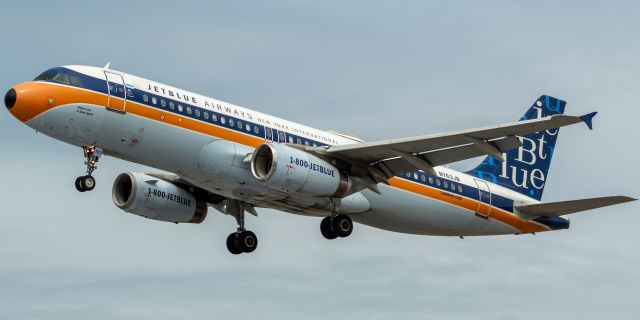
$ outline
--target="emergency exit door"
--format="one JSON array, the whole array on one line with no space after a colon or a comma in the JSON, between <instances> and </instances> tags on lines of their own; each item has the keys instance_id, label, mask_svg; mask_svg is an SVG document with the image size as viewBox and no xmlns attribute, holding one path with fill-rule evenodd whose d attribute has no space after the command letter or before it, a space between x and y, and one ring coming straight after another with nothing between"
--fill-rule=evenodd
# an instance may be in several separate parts
<instances>
[{"instance_id":1,"label":"emergency exit door","mask_svg":"<svg viewBox=\"0 0 640 320\"><path fill-rule=\"evenodd\" d=\"M492 197L491 192L487 183L483 180L474 179L476 185L478 189L478 209L476 210L476 214L484 218L488 218L490 216L492 207Z\"/></svg>"}]
</instances>

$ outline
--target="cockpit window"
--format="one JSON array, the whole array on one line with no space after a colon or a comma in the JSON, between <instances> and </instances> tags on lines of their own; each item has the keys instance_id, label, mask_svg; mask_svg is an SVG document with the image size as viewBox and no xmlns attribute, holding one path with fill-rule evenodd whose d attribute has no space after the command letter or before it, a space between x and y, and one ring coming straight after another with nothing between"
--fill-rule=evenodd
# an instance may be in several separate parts
<instances>
[{"instance_id":1,"label":"cockpit window","mask_svg":"<svg viewBox=\"0 0 640 320\"><path fill-rule=\"evenodd\" d=\"M53 79L53 81L59 82L65 84L70 85L70 78L68 74L66 73L59 72Z\"/></svg>"},{"instance_id":2,"label":"cockpit window","mask_svg":"<svg viewBox=\"0 0 640 320\"><path fill-rule=\"evenodd\" d=\"M34 79L34 81L46 81L53 80L53 79L57 74L58 73L52 70L47 70Z\"/></svg>"},{"instance_id":3,"label":"cockpit window","mask_svg":"<svg viewBox=\"0 0 640 320\"><path fill-rule=\"evenodd\" d=\"M82 79L79 75L72 73L69 74L69 75L71 83L72 86L81 87L83 87L83 83Z\"/></svg>"},{"instance_id":4,"label":"cockpit window","mask_svg":"<svg viewBox=\"0 0 640 320\"><path fill-rule=\"evenodd\" d=\"M69 70L65 68L54 68L46 71L34 79L34 81L49 81L61 83L78 87L83 87L83 81L81 76L77 73L73 71Z\"/></svg>"}]
</instances>

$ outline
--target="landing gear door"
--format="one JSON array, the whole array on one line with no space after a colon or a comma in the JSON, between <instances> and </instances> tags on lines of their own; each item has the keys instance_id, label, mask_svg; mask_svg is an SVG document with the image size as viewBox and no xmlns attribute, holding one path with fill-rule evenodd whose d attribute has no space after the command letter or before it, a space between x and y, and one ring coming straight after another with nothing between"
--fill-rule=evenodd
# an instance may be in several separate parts
<instances>
[{"instance_id":1,"label":"landing gear door","mask_svg":"<svg viewBox=\"0 0 640 320\"><path fill-rule=\"evenodd\" d=\"M109 71L105 71L107 82L108 97L107 106L107 110L125 114L126 108L127 97L125 85L122 75L117 74Z\"/></svg>"},{"instance_id":2,"label":"landing gear door","mask_svg":"<svg viewBox=\"0 0 640 320\"><path fill-rule=\"evenodd\" d=\"M476 211L476 215L480 216L484 218L488 218L490 216L492 208L491 203L492 205L492 197L491 192L487 183L483 180L474 179L476 185L478 189L478 208Z\"/></svg>"}]
</instances>

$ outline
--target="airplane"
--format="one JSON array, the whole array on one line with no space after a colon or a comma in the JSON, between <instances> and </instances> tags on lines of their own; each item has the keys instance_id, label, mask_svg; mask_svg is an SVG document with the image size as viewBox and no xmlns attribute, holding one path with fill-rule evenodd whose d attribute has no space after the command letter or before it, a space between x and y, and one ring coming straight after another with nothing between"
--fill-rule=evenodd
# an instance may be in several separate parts
<instances>
[{"instance_id":1,"label":"airplane","mask_svg":"<svg viewBox=\"0 0 640 320\"><path fill-rule=\"evenodd\" d=\"M590 130L595 112L579 116L564 115L565 101L546 95L539 97L518 121L489 127L396 139L366 142L346 132L319 130L178 88L111 69L108 64L104 67L65 66L48 69L33 80L16 85L6 93L4 101L9 113L38 132L83 149L87 173L75 179L75 188L82 193L96 188L94 175L99 159L105 155L156 168L159 172L124 172L115 179L112 189L112 199L115 205L126 212L154 220L176 223L200 223L206 218L209 207L235 218L239 227L226 238L227 249L233 254L254 252L258 244L257 235L245 228L245 214L257 215L257 208L270 208L294 214L321 217L320 232L328 240L347 237L353 232L354 222L399 233L459 237L533 233L569 229L569 214L637 200L623 195L546 203L541 200L560 127L584 122ZM450 163L484 156L483 160L471 171L459 172L446 167Z\"/></svg>"}]
</instances>

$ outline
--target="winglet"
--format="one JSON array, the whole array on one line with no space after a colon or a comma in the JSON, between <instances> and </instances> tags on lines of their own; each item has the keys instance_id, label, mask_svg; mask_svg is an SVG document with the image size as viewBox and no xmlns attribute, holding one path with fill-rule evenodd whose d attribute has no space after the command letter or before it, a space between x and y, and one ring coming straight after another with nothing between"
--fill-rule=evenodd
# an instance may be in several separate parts
<instances>
[{"instance_id":1,"label":"winglet","mask_svg":"<svg viewBox=\"0 0 640 320\"><path fill-rule=\"evenodd\" d=\"M591 112L593 113L586 114L579 117L588 127L591 130L593 130L593 126L592 121L597 112Z\"/></svg>"}]
</instances>

